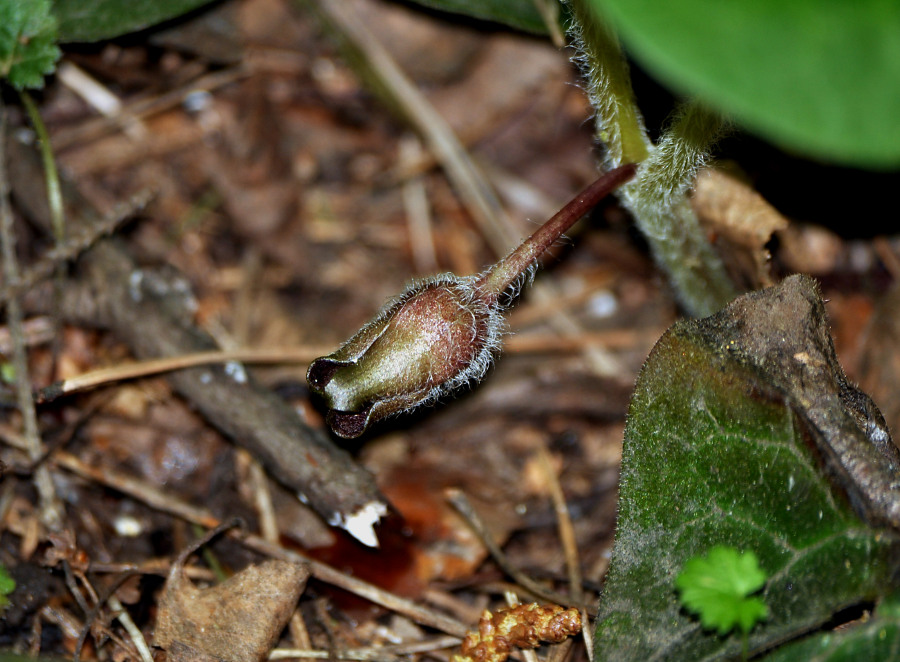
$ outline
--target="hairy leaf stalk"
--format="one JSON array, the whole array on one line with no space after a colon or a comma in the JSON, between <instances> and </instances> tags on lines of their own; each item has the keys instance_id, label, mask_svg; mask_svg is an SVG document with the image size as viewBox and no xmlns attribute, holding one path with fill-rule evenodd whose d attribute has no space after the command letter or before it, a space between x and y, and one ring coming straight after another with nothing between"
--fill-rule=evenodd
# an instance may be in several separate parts
<instances>
[{"instance_id":1,"label":"hairy leaf stalk","mask_svg":"<svg viewBox=\"0 0 900 662\"><path fill-rule=\"evenodd\" d=\"M596 114L596 136L605 144L607 167L614 167L624 162L641 162L636 180L621 189L620 198L632 214L638 227L647 239L656 260L667 274L680 301L688 313L695 316L705 316L717 311L738 294L720 259L710 245L686 197L697 173L707 160L709 149L724 127L721 119L695 102L687 103L676 116L655 147L649 140L631 88L628 68L617 39L596 15L589 0L568 0L574 17L570 35L578 52L574 59L578 63L587 79L587 93Z\"/></svg>"}]
</instances>

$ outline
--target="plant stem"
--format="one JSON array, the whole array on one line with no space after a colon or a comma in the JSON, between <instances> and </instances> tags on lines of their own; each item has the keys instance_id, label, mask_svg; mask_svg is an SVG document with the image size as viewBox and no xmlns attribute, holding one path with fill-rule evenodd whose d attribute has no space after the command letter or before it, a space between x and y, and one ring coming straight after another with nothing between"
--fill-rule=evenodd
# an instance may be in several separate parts
<instances>
[{"instance_id":1,"label":"plant stem","mask_svg":"<svg viewBox=\"0 0 900 662\"><path fill-rule=\"evenodd\" d=\"M646 238L656 261L666 273L681 303L689 314L700 317L709 315L723 307L738 294L719 257L709 243L686 196L698 171L706 160L710 146L722 131L722 119L696 103L689 103L682 108L648 159L642 164L635 181L621 188L620 197L635 219L637 225Z\"/></svg>"},{"instance_id":2,"label":"plant stem","mask_svg":"<svg viewBox=\"0 0 900 662\"><path fill-rule=\"evenodd\" d=\"M596 114L597 138L606 146L608 166L612 167L626 163L639 163L645 160L654 147L649 139L633 94L628 66L617 38L607 25L599 20L589 0L569 0L573 20L570 35L578 52L575 59L587 77L586 86L590 102Z\"/></svg>"},{"instance_id":3,"label":"plant stem","mask_svg":"<svg viewBox=\"0 0 900 662\"><path fill-rule=\"evenodd\" d=\"M710 245L686 197L697 171L706 161L709 149L722 130L723 121L696 103L685 104L655 147L650 143L632 92L628 68L616 38L597 16L589 0L569 0L573 18L572 38L579 53L576 59L586 75L589 98L596 113L597 136L606 145L608 166L633 161L641 164L635 181L621 188L619 197L633 215L636 224L647 239L655 259L667 274L679 300L688 313L695 316L706 316L721 308L738 294L719 258Z\"/></svg>"},{"instance_id":4,"label":"plant stem","mask_svg":"<svg viewBox=\"0 0 900 662\"><path fill-rule=\"evenodd\" d=\"M45 173L48 201L54 237L57 247L61 247L65 240L65 231L64 214L60 181L48 133L39 111L31 96L24 90L20 90L19 93L36 133Z\"/></svg>"},{"instance_id":5,"label":"plant stem","mask_svg":"<svg viewBox=\"0 0 900 662\"><path fill-rule=\"evenodd\" d=\"M476 285L489 304L493 305L508 288L527 272L533 263L565 232L607 195L634 176L636 169L635 165L629 164L615 169L603 175L576 196L513 251L499 261L477 281Z\"/></svg>"},{"instance_id":6,"label":"plant stem","mask_svg":"<svg viewBox=\"0 0 900 662\"><path fill-rule=\"evenodd\" d=\"M19 94L37 135L43 165L51 223L56 251L62 251L66 240L66 233L62 195L59 175L46 126L35 103L26 90L20 90ZM58 310L62 296L64 271L60 262L54 269L53 309ZM61 351L61 337L58 319L54 315L53 322L55 327L54 339L52 343L52 372L56 373L58 365L58 357Z\"/></svg>"}]
</instances>

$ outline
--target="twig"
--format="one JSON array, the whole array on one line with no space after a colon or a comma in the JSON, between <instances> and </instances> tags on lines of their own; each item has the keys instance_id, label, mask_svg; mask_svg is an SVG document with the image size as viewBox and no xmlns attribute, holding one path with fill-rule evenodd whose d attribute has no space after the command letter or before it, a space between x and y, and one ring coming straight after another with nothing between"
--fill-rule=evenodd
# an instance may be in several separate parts
<instances>
[{"instance_id":1,"label":"twig","mask_svg":"<svg viewBox=\"0 0 900 662\"><path fill-rule=\"evenodd\" d=\"M583 605L569 597L550 590L539 584L513 566L494 540L490 532L462 491L454 487L444 490L445 498L457 509L481 540L494 560L503 571L529 592L552 603L567 606L573 606L581 608Z\"/></svg>"},{"instance_id":2,"label":"twig","mask_svg":"<svg viewBox=\"0 0 900 662\"><path fill-rule=\"evenodd\" d=\"M556 473L553 468L550 456L545 446L541 443L537 452L539 464L545 475L558 521L558 531L564 554L572 598L578 602L584 602L582 583L582 576L574 529L562 489Z\"/></svg>"},{"instance_id":3,"label":"twig","mask_svg":"<svg viewBox=\"0 0 900 662\"><path fill-rule=\"evenodd\" d=\"M110 598L114 597L115 591L135 573L126 573L116 579L110 587L106 590L105 594L102 598L97 600L95 605L86 615L86 619L77 640L73 657L73 662L80 662L80 654L91 630L91 626L98 617L103 606L108 603Z\"/></svg>"},{"instance_id":4,"label":"twig","mask_svg":"<svg viewBox=\"0 0 900 662\"><path fill-rule=\"evenodd\" d=\"M17 299L12 297L7 306L8 321L13 347L13 358L12 362L16 377L18 408L23 418L24 436L28 444L27 454L32 462L37 462L44 453L38 429L35 407L31 395L31 388L24 339L22 309ZM7 178L5 141L7 116L5 106L0 99L0 240L2 255L4 280L12 286L20 280L16 255L12 213L9 204L9 186ZM46 466L41 465L36 467L34 479L39 496L42 522L53 531L62 527L61 505L57 501L50 473Z\"/></svg>"},{"instance_id":5,"label":"twig","mask_svg":"<svg viewBox=\"0 0 900 662\"><path fill-rule=\"evenodd\" d=\"M97 223L83 226L61 246L53 249L28 268L16 283L5 283L0 293L0 305L32 288L37 283L49 277L60 264L73 260L87 250L101 238L111 234L126 220L142 210L153 197L152 191L144 190L132 196L130 200L116 206L110 214Z\"/></svg>"},{"instance_id":6,"label":"twig","mask_svg":"<svg viewBox=\"0 0 900 662\"><path fill-rule=\"evenodd\" d=\"M429 626L460 638L464 636L468 629L464 623L429 608L425 607L346 574L328 565L306 557L298 553L267 542L258 536L246 535L242 540L245 545L250 548L273 557L295 562L307 563L313 576L317 579L348 591L392 611L399 613L421 624Z\"/></svg>"},{"instance_id":7,"label":"twig","mask_svg":"<svg viewBox=\"0 0 900 662\"><path fill-rule=\"evenodd\" d=\"M84 122L69 130L64 130L54 135L52 143L55 149L60 152L75 145L82 145L141 120L174 107L183 102L188 95L200 91L209 91L234 82L251 74L251 69L241 64L235 67L200 76L177 88L157 96L138 100L124 105L119 113L112 117L98 117Z\"/></svg>"},{"instance_id":8,"label":"twig","mask_svg":"<svg viewBox=\"0 0 900 662\"><path fill-rule=\"evenodd\" d=\"M407 215L413 261L417 270L424 275L436 272L438 267L431 224L431 218L426 190L421 175L408 178L403 184L402 193ZM399 164L401 168L421 159L421 146L417 138L410 136L400 142L399 155Z\"/></svg>"},{"instance_id":9,"label":"twig","mask_svg":"<svg viewBox=\"0 0 900 662\"><path fill-rule=\"evenodd\" d=\"M153 657L140 629L137 627L124 607L115 595L111 594L107 601L115 616L120 622L130 637L141 658L142 662L153 662Z\"/></svg>"},{"instance_id":10,"label":"twig","mask_svg":"<svg viewBox=\"0 0 900 662\"><path fill-rule=\"evenodd\" d=\"M460 638L451 636L443 636L431 639L387 646L377 646L353 649L337 650L320 650L277 648L271 651L269 660L279 660L292 658L311 659L332 659L353 660L363 662L395 661L401 656L405 656L428 652L453 647L459 644Z\"/></svg>"},{"instance_id":11,"label":"twig","mask_svg":"<svg viewBox=\"0 0 900 662\"><path fill-rule=\"evenodd\" d=\"M225 351L215 350L157 359L148 359L94 370L48 385L36 393L37 403L49 403L61 397L117 382L146 377L199 366L234 362L252 364L293 364L306 365L315 358L327 352L332 347L310 345L297 347L255 348L244 348ZM665 329L649 330L636 335L633 330L624 329L581 333L566 338L555 334L529 333L510 335L504 338L504 352L515 354L583 351L586 347L601 346L610 349L635 347L636 343L651 346ZM0 328L0 352L6 346Z\"/></svg>"},{"instance_id":12,"label":"twig","mask_svg":"<svg viewBox=\"0 0 900 662\"><path fill-rule=\"evenodd\" d=\"M240 349L228 351L215 350L157 359L151 359L102 368L56 382L40 390L37 396L39 403L49 402L62 396L116 382L155 375L192 367L230 362L263 364L270 363L295 363L306 364L323 353L323 348L311 346L294 348Z\"/></svg>"},{"instance_id":13,"label":"twig","mask_svg":"<svg viewBox=\"0 0 900 662\"><path fill-rule=\"evenodd\" d=\"M387 511L387 504L370 473L355 463L349 453L336 446L321 430L307 425L290 406L270 390L260 385L241 363L233 362L221 368L217 366L181 370L169 376L175 390L188 399L196 409L223 433L252 452L263 463L269 473L305 501L331 526L340 526L367 545L378 545L373 527ZM145 359L215 350L214 340L193 323L196 302L186 281L169 269L141 269L117 241L101 240L80 260L80 279L71 285L63 302L61 315L70 322L109 329L130 345L135 355ZM45 211L32 204L34 186L42 177L33 152L15 141L8 142L16 149L17 168L21 175L16 196L21 208L38 222L45 221ZM88 204L76 193L63 185L68 204L82 211L70 214L70 224L82 224L92 213Z\"/></svg>"},{"instance_id":14,"label":"twig","mask_svg":"<svg viewBox=\"0 0 900 662\"><path fill-rule=\"evenodd\" d=\"M214 528L220 523L207 509L190 505L167 492L159 489L145 481L103 468L85 464L79 458L64 451L57 451L51 455L51 462L84 478L112 488L129 495L155 509L175 515L189 522L198 524L207 528Z\"/></svg>"},{"instance_id":15,"label":"twig","mask_svg":"<svg viewBox=\"0 0 900 662\"><path fill-rule=\"evenodd\" d=\"M262 537L270 542L277 543L280 537L278 524L267 477L260 463L246 451L241 452L247 458L248 486L253 496L253 500L259 520L260 530Z\"/></svg>"},{"instance_id":16,"label":"twig","mask_svg":"<svg viewBox=\"0 0 900 662\"><path fill-rule=\"evenodd\" d=\"M541 444L538 449L539 464L544 471L558 521L558 530L564 553L572 598L578 602L584 604L585 599L583 588L583 579L574 528L571 519L563 491L557 474L553 469L551 459L545 445ZM581 611L582 622L586 625L581 630L589 656L592 660L591 640L588 627L589 621L587 610L582 606Z\"/></svg>"}]
</instances>

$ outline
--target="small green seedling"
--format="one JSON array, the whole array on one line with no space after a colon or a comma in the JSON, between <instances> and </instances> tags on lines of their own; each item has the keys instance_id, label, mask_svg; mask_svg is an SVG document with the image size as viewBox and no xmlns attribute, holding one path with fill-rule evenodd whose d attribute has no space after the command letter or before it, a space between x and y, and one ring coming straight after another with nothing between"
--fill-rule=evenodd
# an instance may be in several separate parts
<instances>
[{"instance_id":1,"label":"small green seedling","mask_svg":"<svg viewBox=\"0 0 900 662\"><path fill-rule=\"evenodd\" d=\"M764 586L767 579L765 572L760 568L756 555L749 551L741 553L735 548L717 545L710 549L706 557L695 556L689 559L676 579L676 585L681 593L681 601L687 610L698 614L704 628L717 630L720 635L726 635L738 626L745 637L758 622L768 617L768 608L760 597L749 597Z\"/></svg>"},{"instance_id":2,"label":"small green seedling","mask_svg":"<svg viewBox=\"0 0 900 662\"><path fill-rule=\"evenodd\" d=\"M4 610L9 605L8 597L15 589L16 585L15 580L11 577L6 569L3 565L0 565L0 611Z\"/></svg>"},{"instance_id":3,"label":"small green seedling","mask_svg":"<svg viewBox=\"0 0 900 662\"><path fill-rule=\"evenodd\" d=\"M56 19L51 14L52 4L51 0L33 0L29 3L11 2L0 3L0 79L5 79L18 90L43 87L44 76L53 72L61 53L56 43L57 33Z\"/></svg>"}]
</instances>

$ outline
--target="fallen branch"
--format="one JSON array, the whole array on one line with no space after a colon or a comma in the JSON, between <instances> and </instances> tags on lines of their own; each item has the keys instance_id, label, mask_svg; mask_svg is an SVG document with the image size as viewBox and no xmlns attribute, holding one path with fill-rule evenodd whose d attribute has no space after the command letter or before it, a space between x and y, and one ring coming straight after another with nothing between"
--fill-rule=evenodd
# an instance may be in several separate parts
<instances>
[{"instance_id":1,"label":"fallen branch","mask_svg":"<svg viewBox=\"0 0 900 662\"><path fill-rule=\"evenodd\" d=\"M172 373L169 378L176 391L183 396L217 428L256 456L273 476L319 513L330 525L342 527L365 544L378 545L373 528L387 510L387 503L376 487L373 477L319 430L309 427L276 395L256 382L239 362L187 369ZM69 284L59 314L68 322L108 329L129 345L138 358L154 358L217 350L212 338L193 324L194 302L188 283L171 269L139 269L122 244L113 239L103 239L81 257L78 281ZM16 171L11 178L13 194L20 208L38 225L50 227L43 192L43 176L35 153L14 139L7 142ZM64 187L65 203L75 211L68 214L73 229L86 225L95 214L71 187Z\"/></svg>"}]
</instances>

